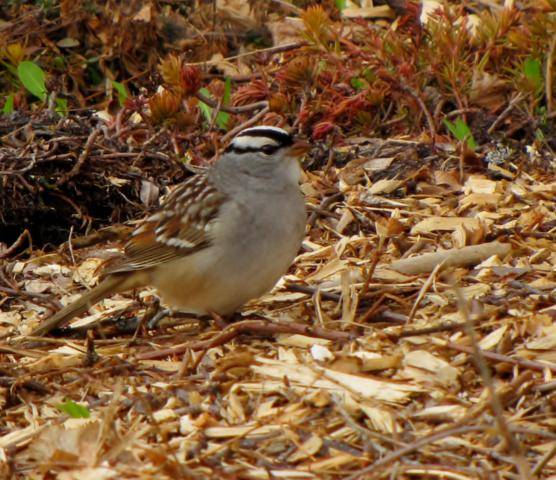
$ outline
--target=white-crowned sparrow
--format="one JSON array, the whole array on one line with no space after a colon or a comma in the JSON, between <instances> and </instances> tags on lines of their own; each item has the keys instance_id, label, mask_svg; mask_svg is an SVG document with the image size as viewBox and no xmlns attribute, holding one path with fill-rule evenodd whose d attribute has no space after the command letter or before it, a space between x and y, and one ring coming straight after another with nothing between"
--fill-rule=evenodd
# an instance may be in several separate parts
<instances>
[{"instance_id":1,"label":"white-crowned sparrow","mask_svg":"<svg viewBox=\"0 0 556 480\"><path fill-rule=\"evenodd\" d=\"M99 285L43 322L31 335L43 335L88 310L92 305L110 294L149 285L154 286L167 305L200 314L213 313L228 315L246 302L270 290L289 267L299 248L304 234L306 217L303 197L299 188L300 167L298 159L306 143L295 142L289 133L277 127L260 126L242 130L232 141L215 165L204 173L191 177L173 191L157 212L148 217L134 230L125 246L123 256L104 270L104 278Z\"/></svg>"}]
</instances>

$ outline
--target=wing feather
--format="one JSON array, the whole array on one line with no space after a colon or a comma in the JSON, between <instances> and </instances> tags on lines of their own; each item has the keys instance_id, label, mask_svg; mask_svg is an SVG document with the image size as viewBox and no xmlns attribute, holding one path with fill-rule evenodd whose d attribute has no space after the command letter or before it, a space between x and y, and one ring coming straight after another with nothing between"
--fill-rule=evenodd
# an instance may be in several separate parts
<instances>
[{"instance_id":1,"label":"wing feather","mask_svg":"<svg viewBox=\"0 0 556 480\"><path fill-rule=\"evenodd\" d=\"M134 231L125 246L125 256L117 263L107 268L104 273L108 274L152 268L156 265L184 257L207 247L212 241L210 233L211 227L220 208L226 197L213 186L206 174L199 174L189 179L174 190L167 198L161 206L159 211L146 218Z\"/></svg>"}]
</instances>

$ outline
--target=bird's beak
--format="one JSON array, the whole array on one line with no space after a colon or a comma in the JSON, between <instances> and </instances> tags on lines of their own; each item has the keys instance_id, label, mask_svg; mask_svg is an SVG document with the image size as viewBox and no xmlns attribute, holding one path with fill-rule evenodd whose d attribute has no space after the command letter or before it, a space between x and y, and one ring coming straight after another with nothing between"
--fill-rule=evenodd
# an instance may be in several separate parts
<instances>
[{"instance_id":1,"label":"bird's beak","mask_svg":"<svg viewBox=\"0 0 556 480\"><path fill-rule=\"evenodd\" d=\"M311 148L311 144L305 141L301 140L297 140L291 147L291 150L292 156L297 157L302 157L306 154L308 153Z\"/></svg>"}]
</instances>

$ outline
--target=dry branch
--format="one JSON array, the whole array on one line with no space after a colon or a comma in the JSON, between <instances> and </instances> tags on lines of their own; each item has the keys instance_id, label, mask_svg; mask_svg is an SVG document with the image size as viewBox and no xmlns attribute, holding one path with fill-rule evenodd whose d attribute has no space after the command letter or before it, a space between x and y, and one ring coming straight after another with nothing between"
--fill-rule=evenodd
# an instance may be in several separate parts
<instances>
[{"instance_id":1,"label":"dry branch","mask_svg":"<svg viewBox=\"0 0 556 480\"><path fill-rule=\"evenodd\" d=\"M431 272L438 265L444 262L444 267L452 266L459 267L475 265L494 255L502 257L508 254L512 251L511 245L495 241L488 243L458 248L437 252L424 254L417 257L413 257L392 262L389 266L389 268L408 275L414 275Z\"/></svg>"},{"instance_id":2,"label":"dry branch","mask_svg":"<svg viewBox=\"0 0 556 480\"><path fill-rule=\"evenodd\" d=\"M88 138L82 151L77 161L73 167L68 173L63 176L56 182L57 186L61 186L78 174L88 157L91 149L96 139L101 132L100 128L95 128L91 133Z\"/></svg>"},{"instance_id":3,"label":"dry branch","mask_svg":"<svg viewBox=\"0 0 556 480\"><path fill-rule=\"evenodd\" d=\"M270 335L281 333L298 334L312 337L344 342L353 339L351 334L344 332L328 330L317 326L311 326L293 322L289 323L281 323L263 320L246 320L232 324L227 327L217 335L207 340L189 342L172 348L153 351L140 354L136 357L141 360L164 358L168 356L181 354L189 350L197 351L209 349L226 343L241 334L246 333Z\"/></svg>"},{"instance_id":4,"label":"dry branch","mask_svg":"<svg viewBox=\"0 0 556 480\"><path fill-rule=\"evenodd\" d=\"M234 106L224 105L206 96L197 91L196 96L198 99L212 108L218 109L224 112L235 114L242 113L250 113L256 110L264 109L268 107L268 101L262 101L251 104L239 106Z\"/></svg>"},{"instance_id":5,"label":"dry branch","mask_svg":"<svg viewBox=\"0 0 556 480\"><path fill-rule=\"evenodd\" d=\"M552 373L556 373L556 364L545 363L526 359L518 357L514 357L493 352L487 351L483 351L483 356L487 359L495 362L504 363L509 363L520 366L524 368L540 371L542 372L547 371L551 371ZM433 342L441 346L461 352L473 355L473 351L472 347L438 339L433 338Z\"/></svg>"},{"instance_id":6,"label":"dry branch","mask_svg":"<svg viewBox=\"0 0 556 480\"><path fill-rule=\"evenodd\" d=\"M521 478L531 480L531 471L530 466L525 457L523 451L523 446L516 436L512 434L507 420L504 415L504 406L497 392L494 382L493 375L485 359L484 353L482 349L479 345L477 334L471 321L467 303L460 289L456 287L454 281L453 283L460 311L465 321L465 330L471 343L474 361L483 381L483 383L489 393L489 397L490 409L494 416L499 435L504 441L507 448L514 459L517 468Z\"/></svg>"}]
</instances>

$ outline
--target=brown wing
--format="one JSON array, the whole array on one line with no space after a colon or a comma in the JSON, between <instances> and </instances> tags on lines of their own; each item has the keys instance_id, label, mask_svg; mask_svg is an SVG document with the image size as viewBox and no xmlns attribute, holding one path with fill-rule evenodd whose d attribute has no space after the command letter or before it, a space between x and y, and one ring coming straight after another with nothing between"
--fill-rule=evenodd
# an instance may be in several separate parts
<instances>
[{"instance_id":1,"label":"brown wing","mask_svg":"<svg viewBox=\"0 0 556 480\"><path fill-rule=\"evenodd\" d=\"M200 174L188 180L174 190L161 206L160 210L147 218L132 234L130 239L125 246L125 256L117 263L107 268L103 274L109 274L150 268L162 263L186 256L210 245L210 231L211 223L225 199L225 195L217 191L210 182L205 174Z\"/></svg>"}]
</instances>

